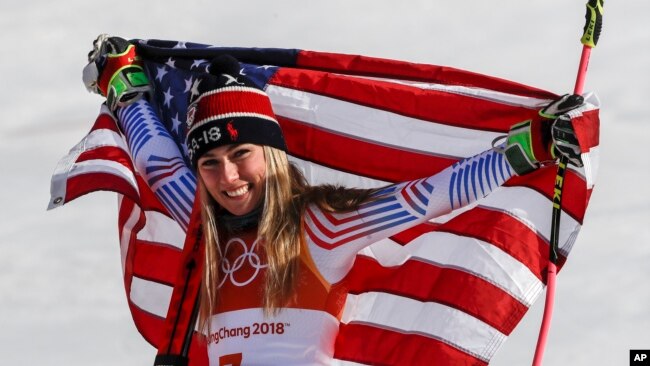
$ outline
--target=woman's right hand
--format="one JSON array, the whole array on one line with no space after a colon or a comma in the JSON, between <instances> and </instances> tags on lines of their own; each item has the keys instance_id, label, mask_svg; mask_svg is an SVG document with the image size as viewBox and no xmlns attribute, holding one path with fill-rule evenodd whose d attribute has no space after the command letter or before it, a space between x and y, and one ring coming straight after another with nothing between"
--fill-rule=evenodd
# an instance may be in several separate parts
<instances>
[{"instance_id":1,"label":"woman's right hand","mask_svg":"<svg viewBox=\"0 0 650 366\"><path fill-rule=\"evenodd\" d=\"M123 38L109 36L105 34L100 34L93 43L93 48L88 55L88 62L83 71L83 81L87 90L106 96L108 106L112 111L132 103L151 90L148 78L140 64L140 60L136 53L136 47Z\"/></svg>"}]
</instances>

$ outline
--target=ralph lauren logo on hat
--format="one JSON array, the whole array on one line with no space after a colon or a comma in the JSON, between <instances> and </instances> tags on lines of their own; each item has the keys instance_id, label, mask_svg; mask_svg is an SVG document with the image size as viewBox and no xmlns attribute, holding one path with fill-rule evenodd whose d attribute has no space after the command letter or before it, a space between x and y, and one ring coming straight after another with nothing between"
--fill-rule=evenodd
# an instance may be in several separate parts
<instances>
[{"instance_id":1,"label":"ralph lauren logo on hat","mask_svg":"<svg viewBox=\"0 0 650 366\"><path fill-rule=\"evenodd\" d=\"M238 132L233 125L233 120L229 121L226 127L232 141L236 141L238 137L239 133Z\"/></svg>"}]
</instances>

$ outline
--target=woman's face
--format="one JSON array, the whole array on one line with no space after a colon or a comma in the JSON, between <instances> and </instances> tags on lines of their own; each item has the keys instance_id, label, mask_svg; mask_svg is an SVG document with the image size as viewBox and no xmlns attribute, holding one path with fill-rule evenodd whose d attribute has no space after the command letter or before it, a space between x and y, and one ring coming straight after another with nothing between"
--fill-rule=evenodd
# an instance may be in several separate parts
<instances>
[{"instance_id":1,"label":"woman's face","mask_svg":"<svg viewBox=\"0 0 650 366\"><path fill-rule=\"evenodd\" d=\"M264 193L265 186L266 164L262 146L247 143L227 145L215 148L207 152L198 159L197 168L198 173L209 193L218 204L232 214L237 216L249 213L260 203Z\"/></svg>"}]
</instances>

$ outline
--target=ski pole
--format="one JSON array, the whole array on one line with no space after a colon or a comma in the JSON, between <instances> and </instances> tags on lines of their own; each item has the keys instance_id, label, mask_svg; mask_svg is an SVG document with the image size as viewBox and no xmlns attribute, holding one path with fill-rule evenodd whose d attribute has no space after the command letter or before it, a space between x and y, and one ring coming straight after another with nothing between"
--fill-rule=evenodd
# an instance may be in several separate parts
<instances>
[{"instance_id":1,"label":"ski pole","mask_svg":"<svg viewBox=\"0 0 650 366\"><path fill-rule=\"evenodd\" d=\"M541 366L551 322L554 301L559 245L559 237L560 219L562 210L561 205L564 177L568 160L565 156L561 156L555 180L552 215L549 260L547 272L547 287L544 312L533 362L533 366ZM579 67L574 89L574 94L582 94L591 51L597 44L602 27L602 17L604 0L589 0L586 5L585 24L581 41L583 45Z\"/></svg>"}]
</instances>

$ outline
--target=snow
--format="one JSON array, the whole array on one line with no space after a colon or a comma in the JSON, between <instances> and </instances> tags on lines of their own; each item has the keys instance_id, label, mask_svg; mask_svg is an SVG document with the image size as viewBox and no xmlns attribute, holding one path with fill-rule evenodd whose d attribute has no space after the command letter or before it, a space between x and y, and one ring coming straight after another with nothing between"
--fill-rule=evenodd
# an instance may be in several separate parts
<instances>
[{"instance_id":1,"label":"snow","mask_svg":"<svg viewBox=\"0 0 650 366\"><path fill-rule=\"evenodd\" d=\"M137 333L129 314L122 283L116 223L116 198L110 193L95 194L53 211L45 212L49 197L49 178L58 160L88 131L98 111L101 98L85 92L80 75L93 39L101 32L132 38L178 39L219 45L296 48L366 55L453 66L529 84L561 93L572 91L581 47L578 41L584 21L584 1L411 1L397 5L393 1L363 0L232 2L185 1L171 6L165 2L116 0L109 2L36 0L28 2L3 2L0 6L0 41L2 45L0 106L4 119L0 126L1 207L0 212L0 364L22 365L152 365L155 350ZM650 166L645 145L650 134L650 105L645 98L650 94L650 29L643 18L650 12L650 3L644 0L606 3L605 24L600 44L593 52L585 89L597 91L602 101L601 166L583 230L558 281L555 313L545 360L547 365L619 365L628 363L629 349L650 349L650 290L646 282L650 275L650 195L642 182L650 180ZM541 297L493 360L496 366L529 364L532 359L543 306Z\"/></svg>"}]
</instances>

